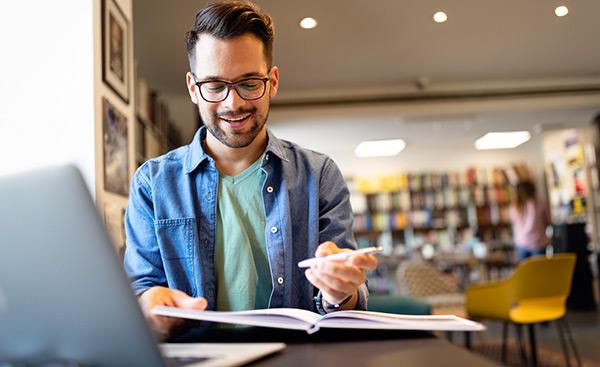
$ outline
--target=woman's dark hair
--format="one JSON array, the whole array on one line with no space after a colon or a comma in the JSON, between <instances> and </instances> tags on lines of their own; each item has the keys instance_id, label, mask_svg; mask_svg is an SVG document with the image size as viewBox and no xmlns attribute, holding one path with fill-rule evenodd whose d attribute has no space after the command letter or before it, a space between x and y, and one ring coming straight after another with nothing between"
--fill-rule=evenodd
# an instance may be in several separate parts
<instances>
[{"instance_id":1,"label":"woman's dark hair","mask_svg":"<svg viewBox=\"0 0 600 367\"><path fill-rule=\"evenodd\" d=\"M516 184L515 206L520 211L518 212L522 212L527 202L532 199L535 199L536 195L536 191L535 186L532 181L522 181Z\"/></svg>"},{"instance_id":2,"label":"woman's dark hair","mask_svg":"<svg viewBox=\"0 0 600 367\"><path fill-rule=\"evenodd\" d=\"M264 53L269 69L272 65L272 54L274 35L274 25L270 16L262 11L254 4L250 2L234 1L228 1L211 4L201 10L197 13L191 30L186 33L185 39L190 67L191 69L195 63L195 54L194 49L200 35L205 33L219 39L228 40L249 33L254 35L261 40L264 46Z\"/></svg>"}]
</instances>

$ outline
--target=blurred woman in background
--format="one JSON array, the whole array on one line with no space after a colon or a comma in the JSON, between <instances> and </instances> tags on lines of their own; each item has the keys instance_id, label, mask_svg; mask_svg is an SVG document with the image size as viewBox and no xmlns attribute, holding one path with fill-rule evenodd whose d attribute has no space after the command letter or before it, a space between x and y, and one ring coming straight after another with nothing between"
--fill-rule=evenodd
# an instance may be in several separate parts
<instances>
[{"instance_id":1,"label":"blurred woman in background","mask_svg":"<svg viewBox=\"0 0 600 367\"><path fill-rule=\"evenodd\" d=\"M545 250L549 243L549 239L546 235L546 229L550 222L548 211L544 202L536 198L536 190L534 184L530 181L522 181L517 184L513 202L510 208L510 216L516 253L519 261L531 256L545 254Z\"/></svg>"}]
</instances>

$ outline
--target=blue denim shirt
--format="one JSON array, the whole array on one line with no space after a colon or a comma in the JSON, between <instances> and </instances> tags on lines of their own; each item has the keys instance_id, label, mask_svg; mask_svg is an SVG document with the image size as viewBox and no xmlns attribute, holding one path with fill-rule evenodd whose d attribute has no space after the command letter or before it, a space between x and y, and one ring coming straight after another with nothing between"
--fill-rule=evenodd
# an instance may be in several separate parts
<instances>
[{"instance_id":1,"label":"blue denim shirt","mask_svg":"<svg viewBox=\"0 0 600 367\"><path fill-rule=\"evenodd\" d=\"M203 150L202 142L207 134L204 126L196 134L192 143L146 162L137 170L131 184L130 197L125 219L126 239L125 267L137 295L151 287L159 285L180 290L192 296L207 298L209 311L216 309L215 242L218 181L219 176L214 160ZM299 261L313 256L318 245L326 241L332 241L341 247L357 248L352 232L352 212L349 200L349 193L341 174L334 162L327 156L304 149L292 143L278 139L268 130L268 142L261 166L267 176L262 190L266 214L265 236L273 288L268 307L294 307L315 311L314 297L317 291L306 278L303 270L296 265ZM365 284L359 288L358 309L366 309L367 290Z\"/></svg>"}]
</instances>

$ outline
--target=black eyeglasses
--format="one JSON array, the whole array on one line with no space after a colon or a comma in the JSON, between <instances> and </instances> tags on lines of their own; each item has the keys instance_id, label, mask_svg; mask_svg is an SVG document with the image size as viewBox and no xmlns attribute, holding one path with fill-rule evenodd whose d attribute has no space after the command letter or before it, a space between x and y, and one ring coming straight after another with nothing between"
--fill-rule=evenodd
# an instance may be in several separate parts
<instances>
[{"instance_id":1,"label":"black eyeglasses","mask_svg":"<svg viewBox=\"0 0 600 367\"><path fill-rule=\"evenodd\" d=\"M217 80L203 81L196 81L201 97L206 101L212 103L216 103L224 101L228 96L231 89L234 88L239 96L245 100L256 100L261 98L264 96L266 89L266 84L270 79L267 77L252 77L240 80L236 82L229 82Z\"/></svg>"}]
</instances>

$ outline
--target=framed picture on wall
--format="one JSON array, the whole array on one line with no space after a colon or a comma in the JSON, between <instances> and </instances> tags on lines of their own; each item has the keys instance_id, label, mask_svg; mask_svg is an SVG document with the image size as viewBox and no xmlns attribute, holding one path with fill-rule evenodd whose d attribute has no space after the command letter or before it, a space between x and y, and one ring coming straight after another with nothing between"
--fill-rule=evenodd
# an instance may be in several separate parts
<instances>
[{"instance_id":1,"label":"framed picture on wall","mask_svg":"<svg viewBox=\"0 0 600 367\"><path fill-rule=\"evenodd\" d=\"M125 209L119 205L114 203L107 203L104 208L104 220L107 231L111 239L120 258L122 259L124 254L126 237L125 234L124 223Z\"/></svg>"},{"instance_id":2,"label":"framed picture on wall","mask_svg":"<svg viewBox=\"0 0 600 367\"><path fill-rule=\"evenodd\" d=\"M124 14L114 0L103 0L102 5L102 57L103 59L102 72L104 82L122 98L124 102L129 103L129 74L130 66L128 57L130 53L129 36L129 24Z\"/></svg>"},{"instance_id":3,"label":"framed picture on wall","mask_svg":"<svg viewBox=\"0 0 600 367\"><path fill-rule=\"evenodd\" d=\"M103 158L104 162L103 166L104 174L104 190L120 195L128 196L129 192L129 170L128 147L128 139L127 118L121 113L105 98L103 98Z\"/></svg>"}]
</instances>

